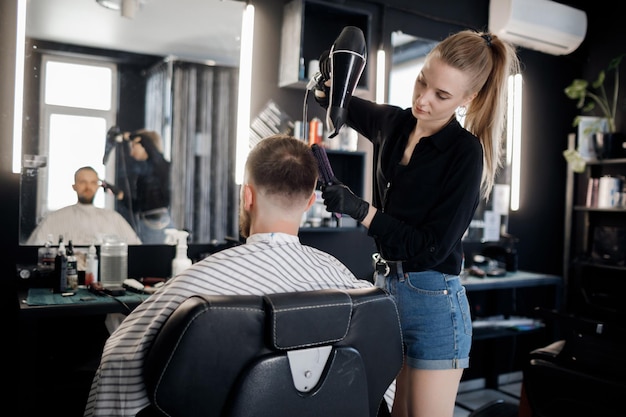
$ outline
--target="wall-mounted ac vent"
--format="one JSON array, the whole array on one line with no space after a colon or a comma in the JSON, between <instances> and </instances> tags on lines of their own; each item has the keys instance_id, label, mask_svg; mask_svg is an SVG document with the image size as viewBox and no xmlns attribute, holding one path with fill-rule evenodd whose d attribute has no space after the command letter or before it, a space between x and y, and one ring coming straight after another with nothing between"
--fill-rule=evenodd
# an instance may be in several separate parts
<instances>
[{"instance_id":1,"label":"wall-mounted ac vent","mask_svg":"<svg viewBox=\"0 0 626 417\"><path fill-rule=\"evenodd\" d=\"M566 55L577 49L585 38L587 27L587 17L585 12L566 5L549 0L491 0L489 12L489 30L500 37L520 46L553 55Z\"/></svg>"}]
</instances>

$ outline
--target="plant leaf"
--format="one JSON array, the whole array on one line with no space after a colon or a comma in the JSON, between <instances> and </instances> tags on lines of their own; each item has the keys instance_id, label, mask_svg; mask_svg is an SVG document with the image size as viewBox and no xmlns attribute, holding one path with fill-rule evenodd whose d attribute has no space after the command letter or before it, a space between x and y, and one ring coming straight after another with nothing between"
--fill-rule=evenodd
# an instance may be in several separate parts
<instances>
[{"instance_id":1,"label":"plant leaf","mask_svg":"<svg viewBox=\"0 0 626 417\"><path fill-rule=\"evenodd\" d=\"M593 101L589 101L586 106L582 108L583 113L584 112L588 112L592 111L595 107L595 103Z\"/></svg>"},{"instance_id":2,"label":"plant leaf","mask_svg":"<svg viewBox=\"0 0 626 417\"><path fill-rule=\"evenodd\" d=\"M586 90L588 86L588 81L580 79L575 79L569 86L564 89L564 91L568 98L573 99L577 99L584 98L586 94Z\"/></svg>"},{"instance_id":3,"label":"plant leaf","mask_svg":"<svg viewBox=\"0 0 626 417\"><path fill-rule=\"evenodd\" d=\"M604 83L605 77L605 73L602 69L598 75L598 77L592 84L593 88L598 88Z\"/></svg>"}]
</instances>

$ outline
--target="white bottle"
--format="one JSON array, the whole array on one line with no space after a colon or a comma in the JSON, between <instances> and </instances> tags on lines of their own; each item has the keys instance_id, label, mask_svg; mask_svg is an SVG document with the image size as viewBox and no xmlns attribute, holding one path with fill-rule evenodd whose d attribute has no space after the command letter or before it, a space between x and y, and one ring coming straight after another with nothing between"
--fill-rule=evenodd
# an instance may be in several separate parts
<instances>
[{"instance_id":1,"label":"white bottle","mask_svg":"<svg viewBox=\"0 0 626 417\"><path fill-rule=\"evenodd\" d=\"M187 231L174 229L166 229L165 231L167 236L166 243L175 244L177 245L175 257L172 262L172 278L192 265L192 262L187 253L188 246L187 245L187 238L189 234Z\"/></svg>"},{"instance_id":2,"label":"white bottle","mask_svg":"<svg viewBox=\"0 0 626 417\"><path fill-rule=\"evenodd\" d=\"M98 259L96 249L94 244L92 243L88 250L86 266L85 275L85 284L88 288L94 283L98 282Z\"/></svg>"},{"instance_id":3,"label":"white bottle","mask_svg":"<svg viewBox=\"0 0 626 417\"><path fill-rule=\"evenodd\" d=\"M55 260L56 254L56 248L53 247L53 238L52 234L49 234L44 246L38 249L38 269L42 272L49 272L54 271Z\"/></svg>"}]
</instances>

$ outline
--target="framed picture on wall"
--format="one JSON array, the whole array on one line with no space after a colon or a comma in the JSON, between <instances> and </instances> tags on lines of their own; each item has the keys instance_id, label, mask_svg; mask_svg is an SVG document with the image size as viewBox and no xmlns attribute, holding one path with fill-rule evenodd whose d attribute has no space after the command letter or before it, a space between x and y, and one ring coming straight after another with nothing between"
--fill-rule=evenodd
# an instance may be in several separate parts
<instances>
[{"instance_id":1,"label":"framed picture on wall","mask_svg":"<svg viewBox=\"0 0 626 417\"><path fill-rule=\"evenodd\" d=\"M596 160L597 156L595 151L593 139L595 133L606 131L608 128L607 120L604 118L592 116L578 116L579 121L577 135L577 149L582 158L586 161Z\"/></svg>"}]
</instances>

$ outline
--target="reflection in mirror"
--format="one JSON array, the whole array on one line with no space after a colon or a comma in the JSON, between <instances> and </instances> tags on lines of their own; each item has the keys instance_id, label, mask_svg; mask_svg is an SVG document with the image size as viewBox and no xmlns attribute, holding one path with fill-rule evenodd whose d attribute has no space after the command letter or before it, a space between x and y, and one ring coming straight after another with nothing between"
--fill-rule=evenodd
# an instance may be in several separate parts
<instances>
[{"instance_id":1,"label":"reflection in mirror","mask_svg":"<svg viewBox=\"0 0 626 417\"><path fill-rule=\"evenodd\" d=\"M433 40L418 37L404 33L400 31L394 31L391 35L391 44L393 48L392 59L389 81L388 103L405 108L411 107L414 82L422 67L426 56L437 42Z\"/></svg>"},{"instance_id":2,"label":"reflection in mirror","mask_svg":"<svg viewBox=\"0 0 626 417\"><path fill-rule=\"evenodd\" d=\"M94 0L30 0L27 9L23 146L20 200L20 243L24 244L41 219L51 212L76 203L76 194L72 188L74 173L81 166L93 166L101 182L93 204L119 212L135 229L145 243L163 243L160 238L150 239L154 231L171 226L189 231L191 243L209 243L237 235L237 194L233 189L239 44L244 3L235 1L199 0L141 2L131 17L103 8ZM161 166L169 165L166 185L153 187L159 172L149 158L136 157L141 147L146 155L160 156ZM153 131L161 138L154 143L146 136L134 142L129 134L142 129ZM147 204L157 191L170 190L158 203ZM144 194L142 186L151 185L152 191ZM105 74L97 82L94 73ZM114 128L119 128L119 135L111 135ZM164 221L162 209L166 212L168 221ZM69 95L70 90L77 91L77 96Z\"/></svg>"},{"instance_id":3,"label":"reflection in mirror","mask_svg":"<svg viewBox=\"0 0 626 417\"><path fill-rule=\"evenodd\" d=\"M412 103L413 86L416 78L421 70L426 56L438 41L418 37L395 30L390 38L393 49L389 80L388 103L405 108L411 107ZM510 148L511 142L507 137L505 156L505 162L502 169L497 176L493 190L487 202L482 200L464 237L464 241L475 242L499 241L501 236L507 233L510 193L511 152ZM462 117L458 122L463 123ZM512 126L506 126L508 130Z\"/></svg>"}]
</instances>

